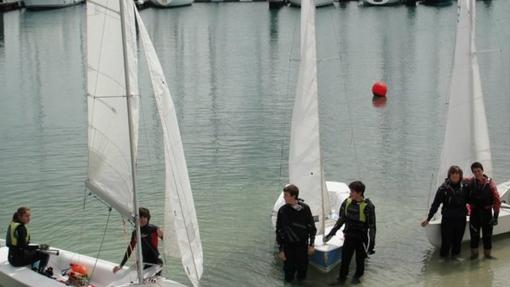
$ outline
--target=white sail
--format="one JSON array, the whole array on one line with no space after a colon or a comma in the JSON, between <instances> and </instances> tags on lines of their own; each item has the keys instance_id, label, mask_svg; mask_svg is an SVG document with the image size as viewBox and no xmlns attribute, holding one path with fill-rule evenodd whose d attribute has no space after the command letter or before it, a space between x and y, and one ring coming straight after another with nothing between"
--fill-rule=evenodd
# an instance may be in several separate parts
<instances>
[{"instance_id":1,"label":"white sail","mask_svg":"<svg viewBox=\"0 0 510 287\"><path fill-rule=\"evenodd\" d=\"M88 139L89 157L87 187L100 198L120 212L122 216L130 219L133 215L133 192L130 156L130 147L126 93L120 10L118 0L92 0L87 2L87 87L88 109ZM137 63L136 36L133 1L125 1L126 35L130 85L133 129L134 152L135 156L138 130L138 104L139 98L137 78Z\"/></svg>"},{"instance_id":2,"label":"white sail","mask_svg":"<svg viewBox=\"0 0 510 287\"><path fill-rule=\"evenodd\" d=\"M141 18L136 12L141 41L148 66L149 72L160 117L163 131L165 162L165 236L164 244L167 254L181 257L183 266L190 280L194 286L198 286L203 270L203 260L202 249L198 226L185 157L174 105L159 61L152 43Z\"/></svg>"},{"instance_id":3,"label":"white sail","mask_svg":"<svg viewBox=\"0 0 510 287\"><path fill-rule=\"evenodd\" d=\"M449 165L459 165L466 173L470 174L470 164L475 161L480 161L484 166L485 171L490 174L492 171L492 167L488 131L482 92L474 38L474 22L475 4L473 0L458 0L458 18L454 60L451 80L447 121L439 172L436 179L438 185L446 178Z\"/></svg>"},{"instance_id":4,"label":"white sail","mask_svg":"<svg viewBox=\"0 0 510 287\"><path fill-rule=\"evenodd\" d=\"M315 29L315 6L312 0L304 0L301 7L301 27L300 62L295 101L293 109L290 139L289 156L289 181L297 185L300 191L300 195L310 207L313 215L319 218L319 234L323 233L324 214L329 214L330 210L329 201L322 168L319 126L318 97L317 70Z\"/></svg>"}]
</instances>

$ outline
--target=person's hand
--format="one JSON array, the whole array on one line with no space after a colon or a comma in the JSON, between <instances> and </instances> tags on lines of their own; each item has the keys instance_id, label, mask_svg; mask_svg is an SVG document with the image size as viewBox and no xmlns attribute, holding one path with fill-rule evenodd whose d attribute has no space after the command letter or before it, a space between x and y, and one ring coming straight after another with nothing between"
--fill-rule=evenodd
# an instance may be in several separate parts
<instances>
[{"instance_id":1,"label":"person's hand","mask_svg":"<svg viewBox=\"0 0 510 287\"><path fill-rule=\"evenodd\" d=\"M498 224L498 219L496 218L492 218L489 222L490 225L495 226Z\"/></svg>"},{"instance_id":2,"label":"person's hand","mask_svg":"<svg viewBox=\"0 0 510 287\"><path fill-rule=\"evenodd\" d=\"M315 249L314 246L308 246L307 254L310 256L314 254L315 253Z\"/></svg>"},{"instance_id":3,"label":"person's hand","mask_svg":"<svg viewBox=\"0 0 510 287\"><path fill-rule=\"evenodd\" d=\"M120 266L115 266L113 269L113 273L115 273L122 269Z\"/></svg>"},{"instance_id":4,"label":"person's hand","mask_svg":"<svg viewBox=\"0 0 510 287\"><path fill-rule=\"evenodd\" d=\"M426 219L422 221L421 224L422 227L426 227L428 225L429 221Z\"/></svg>"},{"instance_id":5,"label":"person's hand","mask_svg":"<svg viewBox=\"0 0 510 287\"><path fill-rule=\"evenodd\" d=\"M49 245L45 244L40 244L39 247L40 250L48 250L49 249Z\"/></svg>"},{"instance_id":6,"label":"person's hand","mask_svg":"<svg viewBox=\"0 0 510 287\"><path fill-rule=\"evenodd\" d=\"M331 239L333 236L333 234L329 234L327 235L323 238L323 242L326 243L331 240Z\"/></svg>"},{"instance_id":7,"label":"person's hand","mask_svg":"<svg viewBox=\"0 0 510 287\"><path fill-rule=\"evenodd\" d=\"M367 255L371 255L375 254L375 250L373 249L369 249L367 253L369 254Z\"/></svg>"},{"instance_id":8,"label":"person's hand","mask_svg":"<svg viewBox=\"0 0 510 287\"><path fill-rule=\"evenodd\" d=\"M278 256L282 261L286 261L287 259L285 255L284 251L280 251L278 254Z\"/></svg>"}]
</instances>

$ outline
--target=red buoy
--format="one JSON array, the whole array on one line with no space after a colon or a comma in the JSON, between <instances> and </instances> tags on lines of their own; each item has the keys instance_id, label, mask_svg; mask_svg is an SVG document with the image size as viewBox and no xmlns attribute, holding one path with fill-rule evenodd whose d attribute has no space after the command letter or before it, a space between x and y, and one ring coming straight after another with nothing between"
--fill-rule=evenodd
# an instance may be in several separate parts
<instances>
[{"instance_id":1,"label":"red buoy","mask_svg":"<svg viewBox=\"0 0 510 287\"><path fill-rule=\"evenodd\" d=\"M372 87L372 91L374 96L385 97L387 92L387 85L383 81L379 81L375 83L374 83Z\"/></svg>"}]
</instances>

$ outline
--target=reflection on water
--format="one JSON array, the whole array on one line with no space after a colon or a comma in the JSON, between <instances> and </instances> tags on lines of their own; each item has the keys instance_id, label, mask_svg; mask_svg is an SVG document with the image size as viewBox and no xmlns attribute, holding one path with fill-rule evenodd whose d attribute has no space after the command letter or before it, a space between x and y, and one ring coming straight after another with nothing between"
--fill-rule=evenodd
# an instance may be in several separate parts
<instances>
[{"instance_id":1,"label":"reflection on water","mask_svg":"<svg viewBox=\"0 0 510 287\"><path fill-rule=\"evenodd\" d=\"M324 164L327 179L346 182L361 178L367 185L367 195L376 204L378 218L377 253L368 260L363 286L426 286L505 285L510 279L510 237L499 238L494 245L497 260L487 260L440 263L418 223L426 212L432 173L438 168L455 35L456 7L360 7L355 1L317 10L316 16L321 130ZM187 159L204 249L205 265L202 286L283 286L281 264L274 256L274 237L269 218L273 203L287 179L288 136L299 62L299 9L287 7L270 11L265 3L197 3L182 9L146 9L141 12L163 66L175 104ZM64 9L39 12L17 11L1 14L0 63L0 207L0 222L6 223L17 206L30 205L33 209L32 240L97 256L108 213L105 207L89 196L84 199L87 157L85 82L85 9L84 5ZM509 179L510 136L509 91L510 65L509 1L478 1L477 43L480 50L501 49L497 52L480 53L479 58L490 132L496 181ZM161 225L163 173L160 126L145 69L140 67L141 108L138 182L141 202L153 211L153 223ZM99 256L119 263L129 235L124 233L120 219L115 212L105 234L105 245ZM388 83L388 98L384 108L374 108L370 88L379 79ZM337 269L326 275L311 269L305 286L323 286L337 277ZM188 282L178 260L167 258L167 275L181 282ZM4 224L0 224L0 232L5 232Z\"/></svg>"}]
</instances>

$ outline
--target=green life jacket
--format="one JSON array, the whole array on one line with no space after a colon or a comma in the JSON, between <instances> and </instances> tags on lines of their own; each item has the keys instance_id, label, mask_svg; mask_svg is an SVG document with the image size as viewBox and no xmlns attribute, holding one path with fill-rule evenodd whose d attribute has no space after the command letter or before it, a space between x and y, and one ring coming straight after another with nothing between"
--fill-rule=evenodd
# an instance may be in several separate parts
<instances>
[{"instance_id":1,"label":"green life jacket","mask_svg":"<svg viewBox=\"0 0 510 287\"><path fill-rule=\"evenodd\" d=\"M9 226L7 230L6 241L6 245L9 247L18 247L18 239L16 231L17 227L22 223L12 221ZM28 243L30 239L30 234L27 227L25 226L26 231L25 242Z\"/></svg>"},{"instance_id":2,"label":"green life jacket","mask_svg":"<svg viewBox=\"0 0 510 287\"><path fill-rule=\"evenodd\" d=\"M365 200L359 202L360 207L359 208L359 221L363 222L364 224L366 221L365 209L367 205L367 204ZM348 197L345 208L345 214L347 218L348 216L348 210L349 206L352 202L352 199Z\"/></svg>"}]
</instances>

